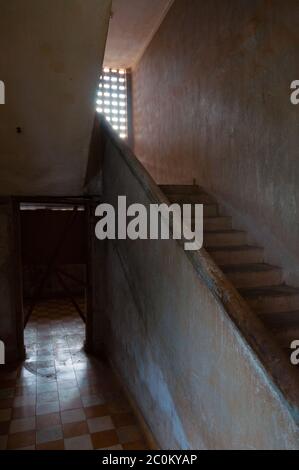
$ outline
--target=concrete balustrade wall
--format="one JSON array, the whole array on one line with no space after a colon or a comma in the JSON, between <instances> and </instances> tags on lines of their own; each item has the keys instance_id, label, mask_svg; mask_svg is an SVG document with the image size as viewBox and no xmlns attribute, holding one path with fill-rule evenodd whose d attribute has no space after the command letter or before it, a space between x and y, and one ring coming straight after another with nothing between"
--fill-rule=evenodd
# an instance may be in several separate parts
<instances>
[{"instance_id":1,"label":"concrete balustrade wall","mask_svg":"<svg viewBox=\"0 0 299 470\"><path fill-rule=\"evenodd\" d=\"M217 269L205 253L196 255L199 268L204 274L199 275L183 249L176 241L138 240L118 240L98 243L106 252L106 291L105 320L98 318L98 330L105 328L104 336L108 355L145 419L152 433L162 449L299 449L298 428L294 419L296 409L290 409L273 380L225 308L219 293L219 299L210 287L213 283L211 278L218 275ZM127 195L127 204L140 203L146 206L163 196L130 152L111 132L106 137L105 153L103 163L103 201L117 206L117 195ZM250 332L253 337L267 348L267 340L246 311L242 320L242 304L238 305L239 322L252 322ZM222 279L217 288L219 292L223 290L231 303L237 294Z\"/></svg>"}]
</instances>

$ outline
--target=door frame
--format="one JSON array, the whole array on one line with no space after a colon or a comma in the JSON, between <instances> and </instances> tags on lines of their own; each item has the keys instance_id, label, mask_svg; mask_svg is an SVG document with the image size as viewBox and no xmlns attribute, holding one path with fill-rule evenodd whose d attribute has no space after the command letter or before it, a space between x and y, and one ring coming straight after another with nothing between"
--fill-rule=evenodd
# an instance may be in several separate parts
<instances>
[{"instance_id":1,"label":"door frame","mask_svg":"<svg viewBox=\"0 0 299 470\"><path fill-rule=\"evenodd\" d=\"M84 347L87 352L93 353L93 326L94 322L93 315L94 311L93 307L94 303L94 288L92 264L92 240L94 236L94 229L92 230L90 219L94 202L94 198L78 196L79 197L71 196L16 196L12 198L13 216L13 234L14 254L14 277L16 332L18 356L20 360L24 360L26 356L26 352L24 340L24 322L25 318L24 314L23 297L23 283L21 247L21 229L20 206L23 203L36 204L53 204L85 206L85 221L87 254L86 267L86 275L87 279L86 290L86 309L85 340Z\"/></svg>"}]
</instances>

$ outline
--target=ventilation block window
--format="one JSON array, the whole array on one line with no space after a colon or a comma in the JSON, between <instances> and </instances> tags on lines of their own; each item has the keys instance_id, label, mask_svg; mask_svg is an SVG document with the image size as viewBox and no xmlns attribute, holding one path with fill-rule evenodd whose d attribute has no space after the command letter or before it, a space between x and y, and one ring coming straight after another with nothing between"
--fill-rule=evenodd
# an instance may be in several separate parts
<instances>
[{"instance_id":1,"label":"ventilation block window","mask_svg":"<svg viewBox=\"0 0 299 470\"><path fill-rule=\"evenodd\" d=\"M127 101L127 77L126 70L122 69L116 69L104 68L100 79L98 95L96 103L97 105L96 110L104 115L121 138L126 139L128 138L128 124Z\"/></svg>"}]
</instances>

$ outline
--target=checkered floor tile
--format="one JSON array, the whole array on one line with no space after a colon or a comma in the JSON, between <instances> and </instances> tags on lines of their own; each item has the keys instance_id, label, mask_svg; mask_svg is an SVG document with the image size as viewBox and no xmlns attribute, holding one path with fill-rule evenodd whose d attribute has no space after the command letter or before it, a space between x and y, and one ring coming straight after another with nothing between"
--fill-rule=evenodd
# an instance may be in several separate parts
<instances>
[{"instance_id":1,"label":"checkered floor tile","mask_svg":"<svg viewBox=\"0 0 299 470\"><path fill-rule=\"evenodd\" d=\"M0 372L0 449L75 450L103 449L128 450L146 449L145 441L134 415L116 380L108 366L85 354L83 347L85 327L77 313L66 300L43 302L35 309L25 330L25 338L27 359L17 370Z\"/></svg>"}]
</instances>

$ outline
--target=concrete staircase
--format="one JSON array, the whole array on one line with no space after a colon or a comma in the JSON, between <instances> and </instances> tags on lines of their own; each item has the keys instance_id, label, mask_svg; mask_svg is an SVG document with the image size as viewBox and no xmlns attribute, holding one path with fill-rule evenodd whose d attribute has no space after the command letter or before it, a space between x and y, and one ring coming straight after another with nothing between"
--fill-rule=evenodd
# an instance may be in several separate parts
<instances>
[{"instance_id":1,"label":"concrete staircase","mask_svg":"<svg viewBox=\"0 0 299 470\"><path fill-rule=\"evenodd\" d=\"M249 244L247 232L233 229L232 218L220 214L219 207L214 198L197 186L171 185L163 185L159 187L171 203L177 203L181 205L188 203L204 204L204 247L239 292L275 336L282 347L288 352L291 342L295 339L299 339L299 289L288 286L283 283L282 270L278 267L270 265L265 263L263 248Z\"/></svg>"}]
</instances>

